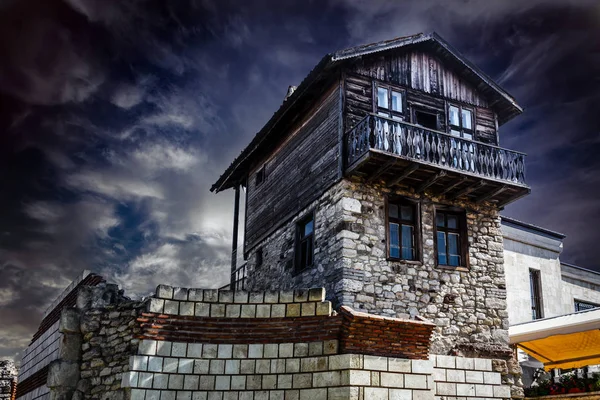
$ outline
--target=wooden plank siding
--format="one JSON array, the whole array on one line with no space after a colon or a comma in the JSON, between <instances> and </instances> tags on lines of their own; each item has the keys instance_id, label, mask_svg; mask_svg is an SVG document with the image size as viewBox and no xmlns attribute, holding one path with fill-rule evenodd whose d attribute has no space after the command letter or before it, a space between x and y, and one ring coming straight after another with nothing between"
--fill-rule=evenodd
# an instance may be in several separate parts
<instances>
[{"instance_id":1,"label":"wooden plank siding","mask_svg":"<svg viewBox=\"0 0 600 400\"><path fill-rule=\"evenodd\" d=\"M339 81L323 95L298 123L293 126L287 139L271 153L264 162L259 164L250 172L247 189L245 247L246 254L263 239L315 200L328 188L338 180L339 140L338 136L341 113ZM265 181L256 186L256 172L265 165Z\"/></svg>"},{"instance_id":2,"label":"wooden plank siding","mask_svg":"<svg viewBox=\"0 0 600 400\"><path fill-rule=\"evenodd\" d=\"M498 145L496 126L496 114L489 107L487 100L481 96L474 86L465 81L455 72L446 67L434 55L421 51L401 51L370 55L358 60L347 71L344 83L345 93L345 106L344 131L349 130L368 113L373 111L373 99L372 84L373 80L397 86L406 90L406 99L408 108L408 115L412 115L412 108L427 109L440 113L440 130L447 131L447 102L466 105L473 109L475 118L475 140L491 144Z\"/></svg>"}]
</instances>

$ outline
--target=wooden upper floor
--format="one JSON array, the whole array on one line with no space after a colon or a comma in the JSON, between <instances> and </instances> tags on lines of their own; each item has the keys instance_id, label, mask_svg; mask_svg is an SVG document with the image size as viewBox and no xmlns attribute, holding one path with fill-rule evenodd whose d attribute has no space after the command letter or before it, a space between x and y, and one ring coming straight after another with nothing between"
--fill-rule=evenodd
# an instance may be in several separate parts
<instances>
[{"instance_id":1,"label":"wooden upper floor","mask_svg":"<svg viewBox=\"0 0 600 400\"><path fill-rule=\"evenodd\" d=\"M214 185L211 189L216 192L240 185L246 186L246 250L305 208L342 177L360 176L367 182L377 181L389 186L400 185L450 198L465 197L473 202L489 201L501 207L531 191L525 182L525 154L499 147L498 127L523 111L512 97L435 34L421 34L344 50L325 56L303 81Z\"/></svg>"}]
</instances>

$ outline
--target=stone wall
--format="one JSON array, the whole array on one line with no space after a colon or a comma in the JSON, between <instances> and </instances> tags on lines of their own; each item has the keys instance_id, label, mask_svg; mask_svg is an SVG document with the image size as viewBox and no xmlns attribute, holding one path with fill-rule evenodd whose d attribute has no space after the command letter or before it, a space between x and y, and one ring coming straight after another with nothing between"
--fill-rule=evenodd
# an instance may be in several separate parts
<instances>
[{"instance_id":1,"label":"stone wall","mask_svg":"<svg viewBox=\"0 0 600 400\"><path fill-rule=\"evenodd\" d=\"M394 319L354 312L349 308L342 309L340 314L334 313L323 289L256 292L239 292L176 288L161 285L139 319L142 339L138 354L131 358L130 371L123 375L122 386L130 388L131 400L172 399L300 400L337 399L360 400L375 399L433 399L432 363L428 359L428 346L433 324L423 321Z\"/></svg>"},{"instance_id":2,"label":"stone wall","mask_svg":"<svg viewBox=\"0 0 600 400\"><path fill-rule=\"evenodd\" d=\"M17 373L17 369L14 363L10 360L2 360L0 363L0 400L14 400L16 395Z\"/></svg>"},{"instance_id":3,"label":"stone wall","mask_svg":"<svg viewBox=\"0 0 600 400\"><path fill-rule=\"evenodd\" d=\"M481 355L483 357L512 356L508 346L508 318L503 259L503 245L498 211L493 207L455 202L402 190L391 191L377 185L354 181L343 180L331 188L323 197L299 214L299 219L311 210L315 211L315 266L311 269L295 276L293 266L295 221L285 225L263 242L263 266L256 268L254 254L250 253L248 286L254 290L298 287L297 285L323 286L330 290L331 299L335 306L345 305L374 314L396 317L406 317L418 315L435 322L437 326L431 351L437 354ZM422 248L422 261L387 261L384 195L400 195L420 201ZM470 264L467 270L461 271L436 267L434 243L433 212L435 204L451 205L466 209Z\"/></svg>"}]
</instances>

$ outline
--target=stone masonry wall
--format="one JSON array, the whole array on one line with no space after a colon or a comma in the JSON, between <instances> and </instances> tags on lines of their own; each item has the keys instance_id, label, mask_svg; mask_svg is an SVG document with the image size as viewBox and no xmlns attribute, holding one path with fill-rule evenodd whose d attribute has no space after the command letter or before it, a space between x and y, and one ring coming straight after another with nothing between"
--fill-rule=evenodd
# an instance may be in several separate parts
<instances>
[{"instance_id":1,"label":"stone masonry wall","mask_svg":"<svg viewBox=\"0 0 600 400\"><path fill-rule=\"evenodd\" d=\"M0 363L0 400L13 400L16 394L17 374L17 369L13 361L7 360L2 360Z\"/></svg>"}]
</instances>

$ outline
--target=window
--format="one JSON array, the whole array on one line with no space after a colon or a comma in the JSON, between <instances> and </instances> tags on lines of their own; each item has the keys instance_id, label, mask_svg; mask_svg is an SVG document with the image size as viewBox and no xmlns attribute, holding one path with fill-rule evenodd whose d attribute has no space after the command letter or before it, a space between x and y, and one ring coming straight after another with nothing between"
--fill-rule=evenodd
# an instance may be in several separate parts
<instances>
[{"instance_id":1,"label":"window","mask_svg":"<svg viewBox=\"0 0 600 400\"><path fill-rule=\"evenodd\" d=\"M574 303L575 305L575 312L589 310L591 309L600 307L600 305L583 301L577 300L576 299Z\"/></svg>"},{"instance_id":2,"label":"window","mask_svg":"<svg viewBox=\"0 0 600 400\"><path fill-rule=\"evenodd\" d=\"M314 217L312 214L300 220L297 224L296 241L296 271L299 272L313 265L314 237Z\"/></svg>"},{"instance_id":3,"label":"window","mask_svg":"<svg viewBox=\"0 0 600 400\"><path fill-rule=\"evenodd\" d=\"M423 111L419 110L415 110L414 117L414 123L428 129L437 130L439 129L438 124L438 118L437 114Z\"/></svg>"},{"instance_id":4,"label":"window","mask_svg":"<svg viewBox=\"0 0 600 400\"><path fill-rule=\"evenodd\" d=\"M263 262L263 248L261 247L257 249L256 256L256 268L260 268L262 266Z\"/></svg>"},{"instance_id":5,"label":"window","mask_svg":"<svg viewBox=\"0 0 600 400\"><path fill-rule=\"evenodd\" d=\"M469 140L473 139L473 131L474 133L473 124L473 110L466 107L450 104L448 110L448 123L450 134L457 137L461 137Z\"/></svg>"},{"instance_id":6,"label":"window","mask_svg":"<svg viewBox=\"0 0 600 400\"><path fill-rule=\"evenodd\" d=\"M418 221L419 217L417 204L408 200L401 199L388 202L387 207L387 218L388 256L390 259L405 260L418 260L419 256L418 235Z\"/></svg>"},{"instance_id":7,"label":"window","mask_svg":"<svg viewBox=\"0 0 600 400\"><path fill-rule=\"evenodd\" d=\"M385 85L375 83L374 86L375 99L374 110L377 114L388 117L398 119L403 119L404 109L404 91Z\"/></svg>"},{"instance_id":8,"label":"window","mask_svg":"<svg viewBox=\"0 0 600 400\"><path fill-rule=\"evenodd\" d=\"M531 302L532 315L532 319L534 320L543 318L543 311L541 301L541 289L540 270L529 269L530 282Z\"/></svg>"},{"instance_id":9,"label":"window","mask_svg":"<svg viewBox=\"0 0 600 400\"><path fill-rule=\"evenodd\" d=\"M265 178L265 165L264 165L257 171L256 176L256 186L258 186L264 182Z\"/></svg>"},{"instance_id":10,"label":"window","mask_svg":"<svg viewBox=\"0 0 600 400\"><path fill-rule=\"evenodd\" d=\"M448 211L443 209L441 210L436 209L436 234L437 264L442 266L459 267L467 267L467 249L466 220L464 212Z\"/></svg>"}]
</instances>

